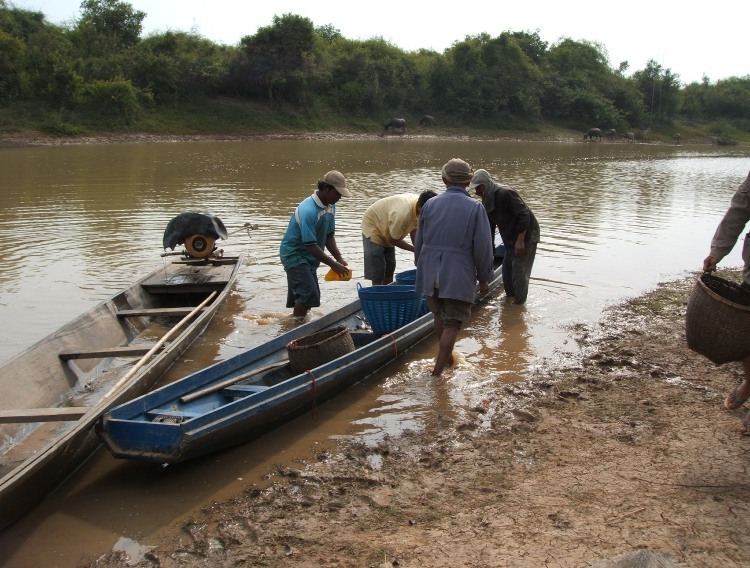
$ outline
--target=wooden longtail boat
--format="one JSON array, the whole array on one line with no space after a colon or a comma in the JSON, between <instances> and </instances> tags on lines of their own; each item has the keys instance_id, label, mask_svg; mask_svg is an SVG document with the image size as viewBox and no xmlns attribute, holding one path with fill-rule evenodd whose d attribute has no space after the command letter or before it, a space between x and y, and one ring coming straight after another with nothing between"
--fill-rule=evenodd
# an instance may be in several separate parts
<instances>
[{"instance_id":1,"label":"wooden longtail boat","mask_svg":"<svg viewBox=\"0 0 750 568\"><path fill-rule=\"evenodd\" d=\"M165 253L164 265L131 286L91 309L0 366L0 530L22 516L77 469L101 445L92 426L107 409L147 392L204 330L233 286L243 261L242 256L223 256L223 251L214 249L212 239L189 239L195 250L202 249L200 259L189 253Z\"/></svg>"},{"instance_id":2,"label":"wooden longtail boat","mask_svg":"<svg viewBox=\"0 0 750 568\"><path fill-rule=\"evenodd\" d=\"M389 333L376 334L364 324L368 318L357 300L317 320L306 323L261 345L199 371L110 410L97 422L96 429L104 444L115 457L159 463L178 463L247 441L291 418L313 409L314 405L338 393L383 367L432 334L434 330L432 314L428 312ZM345 327L353 342L353 350L308 370L293 372L289 359L288 343ZM503 280L498 266L490 286L490 294L478 299L476 304L486 301Z\"/></svg>"}]
</instances>

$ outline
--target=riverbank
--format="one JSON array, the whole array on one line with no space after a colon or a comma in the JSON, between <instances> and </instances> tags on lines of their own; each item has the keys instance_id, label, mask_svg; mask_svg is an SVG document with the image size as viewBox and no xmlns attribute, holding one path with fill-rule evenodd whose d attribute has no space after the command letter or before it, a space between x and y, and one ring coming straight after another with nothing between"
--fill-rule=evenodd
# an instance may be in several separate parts
<instances>
[{"instance_id":1,"label":"riverbank","mask_svg":"<svg viewBox=\"0 0 750 568\"><path fill-rule=\"evenodd\" d=\"M0 147L60 146L73 145L106 144L168 143L177 142L240 142L244 140L369 140L392 138L411 140L438 140L456 138L456 134L436 131L401 134L329 132L297 132L281 134L249 134L245 135L213 134L180 135L140 133L122 134L100 134L89 136L62 137L33 133L0 134ZM553 131L536 134L510 132L480 135L473 133L470 139L477 140L542 141L568 141L577 140L577 132Z\"/></svg>"},{"instance_id":2,"label":"riverbank","mask_svg":"<svg viewBox=\"0 0 750 568\"><path fill-rule=\"evenodd\" d=\"M103 133L75 136L53 136L36 131L14 132L0 132L0 148L39 146L55 146L120 143L124 144L147 143L194 142L208 141L217 142L236 142L245 140L282 139L326 140L367 140L387 138L422 140L468 139L477 140L495 140L525 142L543 141L548 142L583 142L581 131L548 125L544 125L535 130L526 131L480 130L468 128L453 128L415 127L402 134L398 133L351 131L344 130L313 132L299 130L295 131L239 134L179 134L139 132L133 133ZM635 140L629 141L620 136L613 139L602 137L601 143L675 143L671 137L639 131ZM689 133L681 138L679 144L716 144L716 137L703 130L689 129Z\"/></svg>"},{"instance_id":3,"label":"riverbank","mask_svg":"<svg viewBox=\"0 0 750 568\"><path fill-rule=\"evenodd\" d=\"M401 567L615 567L613 558L634 553L671 560L662 566L717 567L746 566L750 540L750 496L747 473L750 438L738 434L744 410L728 411L722 406L726 395L741 379L741 365L734 363L718 367L687 349L684 330L686 304L695 276L658 286L654 291L610 309L599 324L570 329L570 339L580 345L580 359L560 368L541 369L521 383L500 385L494 396L472 410L473 419L457 421L444 416L437 417L438 431L429 437L413 432L370 449L347 440L294 469L277 468L267 489L250 487L230 501L204 510L144 555L138 566ZM97 568L132 565L136 559L115 551L91 564ZM739 280L734 270L721 275Z\"/></svg>"}]
</instances>

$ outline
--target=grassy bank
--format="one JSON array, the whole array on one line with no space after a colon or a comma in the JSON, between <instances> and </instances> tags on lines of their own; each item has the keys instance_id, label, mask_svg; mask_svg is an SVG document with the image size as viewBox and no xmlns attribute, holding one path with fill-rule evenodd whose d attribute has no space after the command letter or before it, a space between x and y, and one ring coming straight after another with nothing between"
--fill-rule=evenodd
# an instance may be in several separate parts
<instances>
[{"instance_id":1,"label":"grassy bank","mask_svg":"<svg viewBox=\"0 0 750 568\"><path fill-rule=\"evenodd\" d=\"M200 103L147 109L129 120L116 116L104 117L79 111L54 110L26 103L20 103L0 108L0 137L23 136L83 137L132 134L187 136L206 135L254 136L268 134L304 135L309 133L332 132L350 134L383 134L383 120L370 117L354 117L322 111L303 113L293 109L229 99L216 99ZM435 116L433 124L424 127L419 124L420 116L404 116L407 120L407 134L427 134L439 136L466 136L529 139L578 139L586 129L576 125L539 121L530 124L508 121L494 124L462 122L454 117ZM679 132L683 143L750 144L750 134L733 126L729 121L707 122L679 120L667 125L661 125L648 129L632 129L637 141L673 142L675 132Z\"/></svg>"}]
</instances>

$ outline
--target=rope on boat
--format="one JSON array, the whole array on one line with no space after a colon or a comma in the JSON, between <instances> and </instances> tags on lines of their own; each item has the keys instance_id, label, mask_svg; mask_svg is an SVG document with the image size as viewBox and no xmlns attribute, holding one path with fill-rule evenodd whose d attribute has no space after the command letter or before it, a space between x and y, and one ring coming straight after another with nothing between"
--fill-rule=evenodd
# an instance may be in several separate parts
<instances>
[{"instance_id":1,"label":"rope on boat","mask_svg":"<svg viewBox=\"0 0 750 568\"><path fill-rule=\"evenodd\" d=\"M313 418L316 418L316 408L317 386L316 379L312 371L308 370L305 372L310 375L311 379L312 387L312 414Z\"/></svg>"}]
</instances>

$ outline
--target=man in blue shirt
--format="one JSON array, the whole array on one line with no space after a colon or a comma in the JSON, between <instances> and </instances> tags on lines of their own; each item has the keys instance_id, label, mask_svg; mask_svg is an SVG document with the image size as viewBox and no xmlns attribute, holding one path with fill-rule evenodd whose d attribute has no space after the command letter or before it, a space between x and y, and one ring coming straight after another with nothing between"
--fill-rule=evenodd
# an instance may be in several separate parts
<instances>
[{"instance_id":1,"label":"man in blue shirt","mask_svg":"<svg viewBox=\"0 0 750 568\"><path fill-rule=\"evenodd\" d=\"M339 171L331 170L318 183L318 190L300 203L292 215L280 246L280 258L287 275L288 288L287 307L293 308L293 317L305 318L310 308L320 306L320 292L317 276L317 269L321 262L329 266L342 277L348 274L347 264L342 257L335 240L335 205L342 196L351 197L344 177ZM326 248L333 258L325 253Z\"/></svg>"},{"instance_id":2,"label":"man in blue shirt","mask_svg":"<svg viewBox=\"0 0 750 568\"><path fill-rule=\"evenodd\" d=\"M471 308L476 298L476 285L478 280L482 296L489 292L489 283L493 276L493 249L489 221L482 204L470 197L467 189L473 174L471 166L462 159L453 158L443 166L441 173L446 189L444 193L427 201L421 211L415 242L415 260L417 265L416 290L426 296L429 307L433 314L436 334L439 339L439 349L432 375L439 376L446 365L453 365L452 352L462 323L468 320L471 314Z\"/></svg>"}]
</instances>

